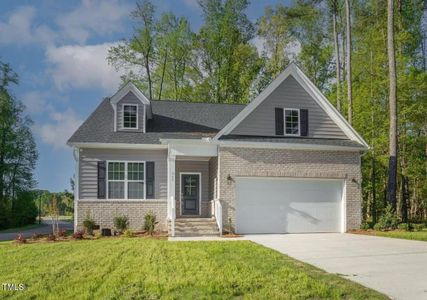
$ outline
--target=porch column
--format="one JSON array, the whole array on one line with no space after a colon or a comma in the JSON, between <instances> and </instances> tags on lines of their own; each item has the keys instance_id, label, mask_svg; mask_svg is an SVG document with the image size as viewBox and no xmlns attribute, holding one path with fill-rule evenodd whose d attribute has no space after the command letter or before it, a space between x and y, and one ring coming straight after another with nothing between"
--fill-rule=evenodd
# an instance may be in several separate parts
<instances>
[{"instance_id":1,"label":"porch column","mask_svg":"<svg viewBox=\"0 0 427 300\"><path fill-rule=\"evenodd\" d=\"M169 153L168 158L168 200L167 204L168 208L168 219L170 220L171 224L171 235L175 237L175 224L176 212L175 191L175 164L176 156Z\"/></svg>"}]
</instances>

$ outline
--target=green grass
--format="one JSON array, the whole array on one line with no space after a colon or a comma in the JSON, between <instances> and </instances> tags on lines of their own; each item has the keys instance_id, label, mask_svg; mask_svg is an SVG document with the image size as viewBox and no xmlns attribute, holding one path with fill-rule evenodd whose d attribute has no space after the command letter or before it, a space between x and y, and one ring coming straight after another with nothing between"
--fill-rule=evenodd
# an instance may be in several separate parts
<instances>
[{"instance_id":1,"label":"green grass","mask_svg":"<svg viewBox=\"0 0 427 300\"><path fill-rule=\"evenodd\" d=\"M173 242L144 238L106 238L92 241L77 241L16 245L9 242L0 243L0 283L23 283L28 287L25 291L8 292L0 290L0 298L51 299L59 298L64 299L156 299L160 298L173 299L226 299L239 297L257 299L387 299L384 295L342 278L336 275L330 274L281 254L248 241L200 242Z\"/></svg>"},{"instance_id":2,"label":"green grass","mask_svg":"<svg viewBox=\"0 0 427 300\"><path fill-rule=\"evenodd\" d=\"M413 231L409 232L405 231L389 231L383 232L379 231L375 231L375 235L380 236L393 238L406 239L410 240L427 241L427 229L425 229L421 231Z\"/></svg>"},{"instance_id":3,"label":"green grass","mask_svg":"<svg viewBox=\"0 0 427 300\"><path fill-rule=\"evenodd\" d=\"M17 232L32 229L38 228L46 226L47 225L41 224L31 224L20 227L12 228L11 228L3 230L0 230L0 233L4 233Z\"/></svg>"}]
</instances>

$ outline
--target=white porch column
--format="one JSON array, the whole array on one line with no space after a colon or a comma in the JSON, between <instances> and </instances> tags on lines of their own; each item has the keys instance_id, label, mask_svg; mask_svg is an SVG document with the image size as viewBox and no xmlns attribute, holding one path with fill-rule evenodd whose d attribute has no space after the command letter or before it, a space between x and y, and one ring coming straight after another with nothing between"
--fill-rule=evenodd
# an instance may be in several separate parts
<instances>
[{"instance_id":1,"label":"white porch column","mask_svg":"<svg viewBox=\"0 0 427 300\"><path fill-rule=\"evenodd\" d=\"M168 210L168 219L170 220L171 224L171 235L175 237L175 221L176 215L175 188L175 164L176 156L172 154L170 149L169 148L168 159L168 164L167 162L168 168L168 200L167 204Z\"/></svg>"}]
</instances>

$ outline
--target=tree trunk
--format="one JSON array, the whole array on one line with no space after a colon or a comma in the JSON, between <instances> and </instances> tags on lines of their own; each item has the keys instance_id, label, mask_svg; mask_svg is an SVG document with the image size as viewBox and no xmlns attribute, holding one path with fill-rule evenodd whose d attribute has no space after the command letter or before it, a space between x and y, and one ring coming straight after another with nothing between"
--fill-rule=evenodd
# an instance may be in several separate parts
<instances>
[{"instance_id":1,"label":"tree trunk","mask_svg":"<svg viewBox=\"0 0 427 300\"><path fill-rule=\"evenodd\" d=\"M162 71L161 80L159 86L159 93L158 100L161 100L162 91L163 87L163 85L165 74L167 59L168 55L168 51L166 50L164 57L163 65L162 67Z\"/></svg>"},{"instance_id":2,"label":"tree trunk","mask_svg":"<svg viewBox=\"0 0 427 300\"><path fill-rule=\"evenodd\" d=\"M402 193L401 198L401 214L402 222L407 223L408 223L408 210L409 190L409 181L407 176L403 175L402 176L401 185L402 183L401 189Z\"/></svg>"},{"instance_id":3,"label":"tree trunk","mask_svg":"<svg viewBox=\"0 0 427 300\"><path fill-rule=\"evenodd\" d=\"M152 100L152 84L150 68L149 61L149 57L148 53L145 57L145 68L147 73L147 77L149 89L149 100Z\"/></svg>"},{"instance_id":4,"label":"tree trunk","mask_svg":"<svg viewBox=\"0 0 427 300\"><path fill-rule=\"evenodd\" d=\"M346 42L347 58L346 67L347 87L348 109L348 120L351 125L352 123L352 113L353 115L352 106L352 80L351 73L352 75L351 66L351 54L352 50L351 45L351 24L350 5L349 0L345 0L346 20Z\"/></svg>"},{"instance_id":5,"label":"tree trunk","mask_svg":"<svg viewBox=\"0 0 427 300\"><path fill-rule=\"evenodd\" d=\"M387 34L387 44L389 68L389 99L390 121L389 136L390 134L389 147L389 161L388 184L388 200L395 211L396 207L396 200L397 178L397 96L396 69L394 43L394 5L393 0L388 0Z\"/></svg>"},{"instance_id":6,"label":"tree trunk","mask_svg":"<svg viewBox=\"0 0 427 300\"><path fill-rule=\"evenodd\" d=\"M332 10L333 10L332 14L333 28L334 42L336 61L336 90L337 88L336 97L336 107L338 111L341 111L340 94L340 88L341 72L339 47L337 27L337 3L335 2L334 1Z\"/></svg>"}]
</instances>

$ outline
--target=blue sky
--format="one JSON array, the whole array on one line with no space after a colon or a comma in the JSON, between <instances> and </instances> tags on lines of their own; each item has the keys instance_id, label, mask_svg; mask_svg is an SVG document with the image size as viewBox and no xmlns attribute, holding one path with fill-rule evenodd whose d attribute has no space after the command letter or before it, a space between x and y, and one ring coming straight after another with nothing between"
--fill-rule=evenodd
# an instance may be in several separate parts
<instances>
[{"instance_id":1,"label":"blue sky","mask_svg":"<svg viewBox=\"0 0 427 300\"><path fill-rule=\"evenodd\" d=\"M20 77L20 84L12 88L14 95L26 105L27 112L35 122L32 129L35 137L39 154L35 175L39 188L54 191L70 189L70 179L74 173L74 162L71 149L66 145L66 141L76 129L98 105L103 97L112 95L119 85L119 75L105 60L107 49L124 38L131 36L134 25L128 14L135 6L135 1L93 0L68 1L64 0L1 0L0 5L0 60L9 63ZM201 12L196 0L154 0L158 12L171 11L178 15L188 17L193 30L197 31L202 23ZM288 3L289 1L270 1L252 1L247 11L249 18L254 21L262 15L265 6L280 2Z\"/></svg>"}]
</instances>

